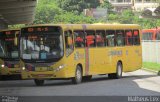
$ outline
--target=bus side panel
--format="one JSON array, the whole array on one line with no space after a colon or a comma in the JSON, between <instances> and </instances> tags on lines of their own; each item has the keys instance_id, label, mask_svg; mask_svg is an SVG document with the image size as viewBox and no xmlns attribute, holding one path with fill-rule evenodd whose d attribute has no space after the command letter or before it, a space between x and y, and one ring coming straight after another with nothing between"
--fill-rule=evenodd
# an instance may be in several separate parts
<instances>
[{"instance_id":1,"label":"bus side panel","mask_svg":"<svg viewBox=\"0 0 160 102\"><path fill-rule=\"evenodd\" d=\"M109 52L110 48L98 47L100 48L96 48L95 50L96 54L95 52L96 67L96 72L99 74L104 74L113 72L113 70L111 68L111 64L112 56L109 55Z\"/></svg>"}]
</instances>

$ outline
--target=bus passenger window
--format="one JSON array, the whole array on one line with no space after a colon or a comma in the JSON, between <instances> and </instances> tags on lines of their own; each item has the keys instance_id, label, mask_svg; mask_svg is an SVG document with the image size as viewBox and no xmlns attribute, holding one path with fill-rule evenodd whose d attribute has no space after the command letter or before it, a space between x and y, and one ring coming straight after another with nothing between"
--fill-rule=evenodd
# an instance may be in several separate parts
<instances>
[{"instance_id":1,"label":"bus passenger window","mask_svg":"<svg viewBox=\"0 0 160 102\"><path fill-rule=\"evenodd\" d=\"M72 53L74 49L73 44L73 38L72 31L65 31L64 36L65 34L65 42L66 52L66 56L68 56Z\"/></svg>"},{"instance_id":2,"label":"bus passenger window","mask_svg":"<svg viewBox=\"0 0 160 102\"><path fill-rule=\"evenodd\" d=\"M138 30L134 30L133 33L133 44L136 45L140 45L140 41L139 32Z\"/></svg>"},{"instance_id":3,"label":"bus passenger window","mask_svg":"<svg viewBox=\"0 0 160 102\"><path fill-rule=\"evenodd\" d=\"M127 46L129 46L133 44L132 34L132 30L126 30L125 33L125 42Z\"/></svg>"},{"instance_id":4,"label":"bus passenger window","mask_svg":"<svg viewBox=\"0 0 160 102\"><path fill-rule=\"evenodd\" d=\"M104 40L105 36L105 31L96 31L96 43L97 47L102 47L106 45L105 42L105 38Z\"/></svg>"},{"instance_id":5,"label":"bus passenger window","mask_svg":"<svg viewBox=\"0 0 160 102\"><path fill-rule=\"evenodd\" d=\"M84 47L85 47L85 35L83 31L74 31L75 41L75 47L81 47L79 48Z\"/></svg>"},{"instance_id":6,"label":"bus passenger window","mask_svg":"<svg viewBox=\"0 0 160 102\"><path fill-rule=\"evenodd\" d=\"M106 41L108 46L115 46L115 31L113 30L107 30L106 33Z\"/></svg>"},{"instance_id":7,"label":"bus passenger window","mask_svg":"<svg viewBox=\"0 0 160 102\"><path fill-rule=\"evenodd\" d=\"M125 44L124 35L124 31L122 30L117 30L116 33L116 42L117 46L124 46Z\"/></svg>"},{"instance_id":8,"label":"bus passenger window","mask_svg":"<svg viewBox=\"0 0 160 102\"><path fill-rule=\"evenodd\" d=\"M160 31L158 32L157 30L156 36L156 40L160 40Z\"/></svg>"},{"instance_id":9,"label":"bus passenger window","mask_svg":"<svg viewBox=\"0 0 160 102\"><path fill-rule=\"evenodd\" d=\"M95 47L95 32L93 31L86 31L86 46L89 47Z\"/></svg>"}]
</instances>

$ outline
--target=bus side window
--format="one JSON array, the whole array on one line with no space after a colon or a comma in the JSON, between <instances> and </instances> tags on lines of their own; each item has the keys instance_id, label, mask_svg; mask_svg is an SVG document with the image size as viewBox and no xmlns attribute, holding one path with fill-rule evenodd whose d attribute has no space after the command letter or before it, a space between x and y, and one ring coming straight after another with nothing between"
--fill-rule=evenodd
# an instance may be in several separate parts
<instances>
[{"instance_id":1,"label":"bus side window","mask_svg":"<svg viewBox=\"0 0 160 102\"><path fill-rule=\"evenodd\" d=\"M84 31L74 31L75 41L75 47L77 48L80 47L78 48L85 47L85 35Z\"/></svg>"},{"instance_id":2,"label":"bus side window","mask_svg":"<svg viewBox=\"0 0 160 102\"><path fill-rule=\"evenodd\" d=\"M124 34L124 30L116 30L116 42L117 46L124 46L125 45Z\"/></svg>"},{"instance_id":3,"label":"bus side window","mask_svg":"<svg viewBox=\"0 0 160 102\"><path fill-rule=\"evenodd\" d=\"M72 31L65 31L64 34L65 38L65 42L66 52L66 56L68 56L72 53L74 49L73 44L73 38Z\"/></svg>"},{"instance_id":4,"label":"bus side window","mask_svg":"<svg viewBox=\"0 0 160 102\"><path fill-rule=\"evenodd\" d=\"M93 31L86 31L86 46L89 47L95 47L95 32Z\"/></svg>"},{"instance_id":5,"label":"bus side window","mask_svg":"<svg viewBox=\"0 0 160 102\"><path fill-rule=\"evenodd\" d=\"M133 30L133 44L136 45L140 45L140 41L139 32L138 30Z\"/></svg>"},{"instance_id":6,"label":"bus side window","mask_svg":"<svg viewBox=\"0 0 160 102\"><path fill-rule=\"evenodd\" d=\"M156 40L160 40L160 31L158 32L157 30L156 36Z\"/></svg>"},{"instance_id":7,"label":"bus side window","mask_svg":"<svg viewBox=\"0 0 160 102\"><path fill-rule=\"evenodd\" d=\"M128 47L129 46L133 45L133 41L132 36L133 38L132 31L133 30L126 30L125 33L125 43Z\"/></svg>"},{"instance_id":8,"label":"bus side window","mask_svg":"<svg viewBox=\"0 0 160 102\"><path fill-rule=\"evenodd\" d=\"M96 43L97 47L102 47L106 45L105 38L105 31L103 30L97 30L96 33Z\"/></svg>"},{"instance_id":9,"label":"bus side window","mask_svg":"<svg viewBox=\"0 0 160 102\"><path fill-rule=\"evenodd\" d=\"M106 39L107 45L113 47L111 46L115 46L115 30L107 30L106 33Z\"/></svg>"}]
</instances>

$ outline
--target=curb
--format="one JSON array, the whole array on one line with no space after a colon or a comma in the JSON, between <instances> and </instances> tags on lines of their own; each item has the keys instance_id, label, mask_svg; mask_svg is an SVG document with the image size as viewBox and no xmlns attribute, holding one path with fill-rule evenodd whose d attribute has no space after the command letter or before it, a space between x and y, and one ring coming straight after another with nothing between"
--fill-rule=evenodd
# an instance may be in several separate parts
<instances>
[{"instance_id":1,"label":"curb","mask_svg":"<svg viewBox=\"0 0 160 102\"><path fill-rule=\"evenodd\" d=\"M142 70L144 70L155 73L158 75L160 75L160 71L157 71L145 68L142 68Z\"/></svg>"}]
</instances>

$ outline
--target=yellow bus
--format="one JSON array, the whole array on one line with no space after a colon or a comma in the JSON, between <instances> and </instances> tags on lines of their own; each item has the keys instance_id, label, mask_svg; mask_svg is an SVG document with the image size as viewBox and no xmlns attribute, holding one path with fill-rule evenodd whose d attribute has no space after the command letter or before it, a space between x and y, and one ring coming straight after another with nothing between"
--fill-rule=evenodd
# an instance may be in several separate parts
<instances>
[{"instance_id":1,"label":"yellow bus","mask_svg":"<svg viewBox=\"0 0 160 102\"><path fill-rule=\"evenodd\" d=\"M18 45L18 39L20 31L19 29L12 29L8 30L9 29L0 31L0 75L2 79L5 77L7 77L11 75L20 75L21 73L20 74L19 60L19 56L18 51L19 53L18 48L19 50Z\"/></svg>"},{"instance_id":2,"label":"yellow bus","mask_svg":"<svg viewBox=\"0 0 160 102\"><path fill-rule=\"evenodd\" d=\"M91 79L93 75L101 75L108 74L108 78L117 78L117 79L122 77L122 72L134 71L142 67L142 55L140 37L140 26L135 24L64 24L60 25L56 25L36 25L22 28L20 38L20 66L22 69L22 79L34 79L35 85L43 85L45 79L72 79L72 83L78 84L82 82L82 79L87 80Z\"/></svg>"}]
</instances>

